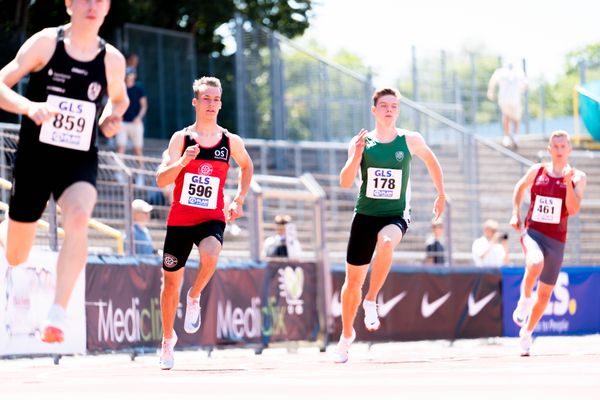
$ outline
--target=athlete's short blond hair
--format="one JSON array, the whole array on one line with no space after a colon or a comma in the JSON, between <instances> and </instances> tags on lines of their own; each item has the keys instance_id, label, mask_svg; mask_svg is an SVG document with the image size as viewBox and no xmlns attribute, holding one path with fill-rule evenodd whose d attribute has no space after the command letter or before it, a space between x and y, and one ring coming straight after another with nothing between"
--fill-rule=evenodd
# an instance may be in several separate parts
<instances>
[{"instance_id":1,"label":"athlete's short blond hair","mask_svg":"<svg viewBox=\"0 0 600 400\"><path fill-rule=\"evenodd\" d=\"M373 105L376 106L378 102L379 99L384 96L391 95L396 96L394 97L400 98L400 93L397 89L393 88L383 88L381 89L375 90L375 91L372 96L373 101Z\"/></svg>"},{"instance_id":2,"label":"athlete's short blond hair","mask_svg":"<svg viewBox=\"0 0 600 400\"><path fill-rule=\"evenodd\" d=\"M221 93L222 93L222 88L221 83L219 79L215 77L208 77L204 76L199 79L197 79L193 82L193 86L194 96L197 97L199 93L200 89L202 85L218 88Z\"/></svg>"},{"instance_id":3,"label":"athlete's short blond hair","mask_svg":"<svg viewBox=\"0 0 600 400\"><path fill-rule=\"evenodd\" d=\"M570 136L568 132L564 130L557 130L553 132L552 132L550 136L548 144L550 145L551 144L553 139L562 137L566 138L569 143L570 143Z\"/></svg>"}]
</instances>

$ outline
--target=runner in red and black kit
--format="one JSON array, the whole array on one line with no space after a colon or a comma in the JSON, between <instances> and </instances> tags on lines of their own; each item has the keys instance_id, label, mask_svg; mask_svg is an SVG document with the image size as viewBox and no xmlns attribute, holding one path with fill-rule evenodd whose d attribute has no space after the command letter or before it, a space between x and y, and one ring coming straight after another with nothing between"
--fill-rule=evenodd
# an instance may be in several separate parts
<instances>
[{"instance_id":1,"label":"runner in red and black kit","mask_svg":"<svg viewBox=\"0 0 600 400\"><path fill-rule=\"evenodd\" d=\"M32 247L37 223L51 194L62 209L61 220L65 235L58 257L56 290L54 300L40 337L47 342L62 342L65 334L66 309L76 281L87 260L87 226L96 201L97 151L95 142L98 126L108 138L119 130L121 117L127 108L128 100L124 82L125 60L121 53L97 35L110 6L110 1L94 2L79 0L67 0L65 4L70 18L70 24L56 28L47 28L35 34L22 45L15 58L0 71L0 108L23 115L15 164L8 220L2 223L0 239L9 266L15 266L26 261ZM30 76L25 98L10 89L26 75Z\"/></svg>"},{"instance_id":2,"label":"runner in red and black kit","mask_svg":"<svg viewBox=\"0 0 600 400\"><path fill-rule=\"evenodd\" d=\"M220 133L221 139L216 145L208 148L199 145L193 137L193 132L190 128L186 128L183 133L184 137L184 144L181 154L189 147L199 146L199 152L195 159L189 162L177 176L173 193L173 200L167 222L167 233L164 244L163 267L166 271L176 271L185 265L194 244L198 245L205 237L214 236L222 246L225 226L223 191L229 168L230 149L228 132L224 130Z\"/></svg>"},{"instance_id":3,"label":"runner in red and black kit","mask_svg":"<svg viewBox=\"0 0 600 400\"><path fill-rule=\"evenodd\" d=\"M586 175L568 164L568 157L571 150L569 135L564 131L552 132L548 147L552 162L545 164L537 164L531 167L524 177L516 184L513 197L513 214L510 223L517 231L521 229L520 207L526 190L530 189L531 194L529 211L525 220L525 228L521 240L525 255L526 269L520 298L512 318L520 328L521 355L529 355L532 342L532 332L543 314L556 283L562 264L567 233L567 217L574 215L579 211L586 184ZM537 299L532 297L533 288L539 277Z\"/></svg>"},{"instance_id":4,"label":"runner in red and black kit","mask_svg":"<svg viewBox=\"0 0 600 400\"><path fill-rule=\"evenodd\" d=\"M196 333L201 326L200 303L200 294L214 273L222 246L226 219L232 221L242 215L242 207L252 178L253 164L240 137L217 125L217 118L221 105L221 82L215 77L203 77L193 83L194 95L192 103L196 111L196 121L194 125L173 134L163 161L157 172L157 183L160 188L174 183L173 200L168 220L163 256L163 286L161 292L161 308L164 334L159 362L161 369L171 369L174 364L173 351L177 338L173 327L185 265L194 243L198 246L200 263L195 281L187 293L187 300L184 330L189 333ZM229 168L230 156L240 167L238 190L225 215L223 191Z\"/></svg>"}]
</instances>

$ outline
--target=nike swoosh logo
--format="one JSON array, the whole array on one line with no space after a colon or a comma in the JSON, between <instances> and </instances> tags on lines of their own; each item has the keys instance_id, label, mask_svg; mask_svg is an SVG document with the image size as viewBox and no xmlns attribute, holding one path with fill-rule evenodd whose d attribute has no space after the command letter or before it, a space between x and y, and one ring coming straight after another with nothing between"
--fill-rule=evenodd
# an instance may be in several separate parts
<instances>
[{"instance_id":1,"label":"nike swoosh logo","mask_svg":"<svg viewBox=\"0 0 600 400\"><path fill-rule=\"evenodd\" d=\"M496 294L496 290L478 301L475 301L473 294L474 293L470 293L468 300L468 313L470 317L474 317L493 299Z\"/></svg>"},{"instance_id":2,"label":"nike swoosh logo","mask_svg":"<svg viewBox=\"0 0 600 400\"><path fill-rule=\"evenodd\" d=\"M340 295L338 291L335 291L332 297L331 304L331 313L334 318L340 317L342 313L342 305L340 301Z\"/></svg>"},{"instance_id":3,"label":"nike swoosh logo","mask_svg":"<svg viewBox=\"0 0 600 400\"><path fill-rule=\"evenodd\" d=\"M383 301L383 294L378 295L378 313L379 317L383 317L387 316L392 309L406 296L407 292L405 291L402 292L386 302Z\"/></svg>"},{"instance_id":4,"label":"nike swoosh logo","mask_svg":"<svg viewBox=\"0 0 600 400\"><path fill-rule=\"evenodd\" d=\"M198 317L195 322L191 324L194 329L197 329L200 325L200 315L199 313Z\"/></svg>"},{"instance_id":5,"label":"nike swoosh logo","mask_svg":"<svg viewBox=\"0 0 600 400\"><path fill-rule=\"evenodd\" d=\"M425 293L422 299L421 308L421 313L424 318L428 318L432 315L447 301L451 294L450 291L443 296L431 303L429 303L428 297L428 293Z\"/></svg>"}]
</instances>

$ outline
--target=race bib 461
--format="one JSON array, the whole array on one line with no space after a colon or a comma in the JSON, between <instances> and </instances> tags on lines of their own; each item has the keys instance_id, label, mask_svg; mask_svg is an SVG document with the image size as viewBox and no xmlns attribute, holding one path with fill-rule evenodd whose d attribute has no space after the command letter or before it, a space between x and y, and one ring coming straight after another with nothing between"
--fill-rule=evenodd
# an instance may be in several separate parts
<instances>
[{"instance_id":1,"label":"race bib 461","mask_svg":"<svg viewBox=\"0 0 600 400\"><path fill-rule=\"evenodd\" d=\"M553 197L549 197L537 195L535 201L534 208L532 214L532 220L538 222L552 224L558 224L560 220L562 205L562 199Z\"/></svg>"}]
</instances>

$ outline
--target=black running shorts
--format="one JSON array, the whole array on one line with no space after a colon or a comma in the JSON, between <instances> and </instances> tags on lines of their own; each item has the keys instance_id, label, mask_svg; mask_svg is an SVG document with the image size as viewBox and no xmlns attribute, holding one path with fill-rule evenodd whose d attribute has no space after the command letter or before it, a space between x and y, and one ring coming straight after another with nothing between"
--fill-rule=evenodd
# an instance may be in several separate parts
<instances>
[{"instance_id":1,"label":"black running shorts","mask_svg":"<svg viewBox=\"0 0 600 400\"><path fill-rule=\"evenodd\" d=\"M365 265L370 263L377 244L377 237L380 230L388 225L395 225L399 227L404 237L408 228L408 223L401 217L395 216L377 217L356 213L353 218L347 252L346 260L348 264L355 265Z\"/></svg>"},{"instance_id":2,"label":"black running shorts","mask_svg":"<svg viewBox=\"0 0 600 400\"><path fill-rule=\"evenodd\" d=\"M167 226L167 230L164 244L163 255L163 269L171 272L176 271L184 267L194 244L198 246L201 241L210 236L215 237L222 245L225 226L225 222L218 220L211 220L197 225L189 226Z\"/></svg>"},{"instance_id":3,"label":"black running shorts","mask_svg":"<svg viewBox=\"0 0 600 400\"><path fill-rule=\"evenodd\" d=\"M68 187L77 182L87 182L96 187L98 164L98 157L96 152L90 152L66 156L50 156L46 154L41 156L24 152L17 154L13 171L13 186L10 199L9 210L9 216L12 220L20 222L35 222L41 217L51 194L56 201ZM55 153L60 155L65 153Z\"/></svg>"}]
</instances>

